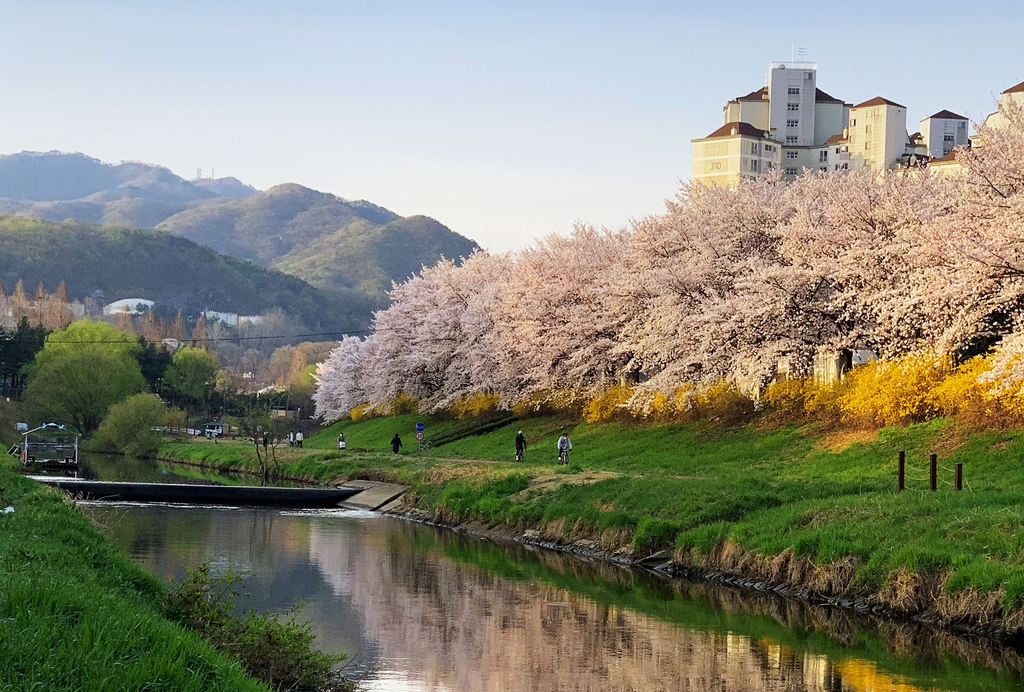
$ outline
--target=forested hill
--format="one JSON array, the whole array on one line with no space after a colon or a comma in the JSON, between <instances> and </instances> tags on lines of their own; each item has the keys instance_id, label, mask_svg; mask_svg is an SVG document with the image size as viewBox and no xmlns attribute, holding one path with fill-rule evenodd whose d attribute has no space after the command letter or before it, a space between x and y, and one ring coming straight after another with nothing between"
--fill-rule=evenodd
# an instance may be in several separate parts
<instances>
[{"instance_id":1,"label":"forested hill","mask_svg":"<svg viewBox=\"0 0 1024 692\"><path fill-rule=\"evenodd\" d=\"M367 326L372 310L382 303L353 291L328 293L315 288L303 280L219 253L192 241L155 230L104 227L73 221L56 223L11 216L0 216L0 277L9 293L20 278L30 294L40 282L51 293L64 280L70 298L81 299L100 291L105 302L126 298L144 298L172 308L180 307L192 312L205 309L253 315L277 307L315 331L357 330Z\"/></svg>"},{"instance_id":2,"label":"forested hill","mask_svg":"<svg viewBox=\"0 0 1024 692\"><path fill-rule=\"evenodd\" d=\"M424 265L431 266L442 256L454 259L469 256L477 247L476 243L454 232L435 220L424 216L401 217L388 210L364 201L354 202L294 184L283 184L247 199L222 199L197 205L164 221L157 227L207 245L219 251L248 259L298 276L317 286L330 289L354 288L371 295L383 295L393 280L401 282Z\"/></svg>"},{"instance_id":3,"label":"forested hill","mask_svg":"<svg viewBox=\"0 0 1024 692\"><path fill-rule=\"evenodd\" d=\"M111 165L81 154L23 152L0 157L0 212L59 222L68 219L115 226L155 227L212 247L217 251L291 273L319 287L332 290L354 289L379 299L395 280L401 282L424 265L432 265L442 256L457 260L474 252L477 244L425 216L404 217L364 200L353 201L290 183L261 192L233 178L185 180L163 167L134 162Z\"/></svg>"}]
</instances>

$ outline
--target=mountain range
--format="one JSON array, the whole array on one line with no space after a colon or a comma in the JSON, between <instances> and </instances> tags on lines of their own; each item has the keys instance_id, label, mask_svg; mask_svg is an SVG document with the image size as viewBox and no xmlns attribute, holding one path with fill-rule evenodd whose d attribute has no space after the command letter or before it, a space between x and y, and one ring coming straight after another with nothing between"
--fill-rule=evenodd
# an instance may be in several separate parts
<instances>
[{"instance_id":1,"label":"mountain range","mask_svg":"<svg viewBox=\"0 0 1024 692\"><path fill-rule=\"evenodd\" d=\"M122 228L69 221L58 223L6 215L0 218L0 284L11 294L20 279L30 296L39 284L52 293L63 280L70 299L96 298L102 303L129 298L153 299L167 313L180 309L191 318L206 310L261 315L277 307L305 330L332 332L360 330L367 326L372 310L381 306L383 302L352 290L329 292L313 287L301 279L228 256L187 239L151 229Z\"/></svg>"},{"instance_id":2,"label":"mountain range","mask_svg":"<svg viewBox=\"0 0 1024 692\"><path fill-rule=\"evenodd\" d=\"M378 301L395 281L401 282L422 266L433 264L442 256L456 259L470 255L478 245L426 216L402 217L383 207L361 200L353 201L291 183L260 191L234 178L186 180L163 167L137 162L109 164L81 154L23 152L0 157L0 213L54 221L74 220L117 227L153 228L206 245L214 250L298 277L321 289L348 294L352 290Z\"/></svg>"}]
</instances>

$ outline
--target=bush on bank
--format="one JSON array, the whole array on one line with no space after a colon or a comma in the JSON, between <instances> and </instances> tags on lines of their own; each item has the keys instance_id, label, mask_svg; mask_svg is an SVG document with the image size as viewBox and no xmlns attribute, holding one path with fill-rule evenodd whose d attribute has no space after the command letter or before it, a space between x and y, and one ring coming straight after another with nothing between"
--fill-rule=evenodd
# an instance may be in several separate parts
<instances>
[{"instance_id":1,"label":"bush on bank","mask_svg":"<svg viewBox=\"0 0 1024 692\"><path fill-rule=\"evenodd\" d=\"M167 689L185 692L265 692L271 688L249 676L238 660L258 637L226 649L227 655L219 653L196 632L168 620L166 585L112 547L62 493L15 473L8 462L0 462L0 508L13 507L13 511L0 514L0 657L0 689L69 691ZM285 638L271 639L308 652L310 641L287 629ZM247 620L256 630L274 632L278 624L269 619ZM312 650L312 659L323 656Z\"/></svg>"}]
</instances>

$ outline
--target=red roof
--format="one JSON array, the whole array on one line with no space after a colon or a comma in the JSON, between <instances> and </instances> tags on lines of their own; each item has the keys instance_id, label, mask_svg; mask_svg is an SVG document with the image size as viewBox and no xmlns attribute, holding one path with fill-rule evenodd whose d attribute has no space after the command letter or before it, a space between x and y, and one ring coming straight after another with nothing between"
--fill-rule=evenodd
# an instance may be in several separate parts
<instances>
[{"instance_id":1,"label":"red roof","mask_svg":"<svg viewBox=\"0 0 1024 692\"><path fill-rule=\"evenodd\" d=\"M816 88L815 99L816 103L844 103L843 100L834 97L821 90Z\"/></svg>"},{"instance_id":2,"label":"red roof","mask_svg":"<svg viewBox=\"0 0 1024 692\"><path fill-rule=\"evenodd\" d=\"M734 136L740 135L759 138L767 136L768 132L764 131L744 122L731 122L724 125L715 131L708 135L705 139ZM737 130L736 135L733 134L733 127Z\"/></svg>"},{"instance_id":3,"label":"red roof","mask_svg":"<svg viewBox=\"0 0 1024 692\"><path fill-rule=\"evenodd\" d=\"M832 144L844 142L846 141L846 137L841 134L837 134L832 136L827 140L826 139L826 144Z\"/></svg>"},{"instance_id":4,"label":"red roof","mask_svg":"<svg viewBox=\"0 0 1024 692\"><path fill-rule=\"evenodd\" d=\"M882 97L876 97L852 107L855 108L860 108L874 106L880 106L887 105L902 108L907 108L900 104L893 102Z\"/></svg>"},{"instance_id":5,"label":"red roof","mask_svg":"<svg viewBox=\"0 0 1024 692\"><path fill-rule=\"evenodd\" d=\"M964 116L959 115L947 110L942 110L929 117L932 118L944 119L969 120Z\"/></svg>"},{"instance_id":6,"label":"red roof","mask_svg":"<svg viewBox=\"0 0 1024 692\"><path fill-rule=\"evenodd\" d=\"M1017 93L1024 92L1024 81L1018 84L1005 90L1001 93L1005 94L1010 93Z\"/></svg>"},{"instance_id":7,"label":"red roof","mask_svg":"<svg viewBox=\"0 0 1024 692\"><path fill-rule=\"evenodd\" d=\"M746 101L760 101L767 98L768 88L765 86L744 96L741 96L733 99L733 102Z\"/></svg>"}]
</instances>

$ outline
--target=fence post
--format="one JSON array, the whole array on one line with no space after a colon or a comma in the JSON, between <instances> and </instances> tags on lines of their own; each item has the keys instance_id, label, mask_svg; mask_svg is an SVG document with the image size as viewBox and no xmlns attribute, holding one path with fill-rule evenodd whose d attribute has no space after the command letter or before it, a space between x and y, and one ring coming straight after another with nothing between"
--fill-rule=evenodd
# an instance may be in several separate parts
<instances>
[{"instance_id":1,"label":"fence post","mask_svg":"<svg viewBox=\"0 0 1024 692\"><path fill-rule=\"evenodd\" d=\"M934 493L937 489L937 454L933 453L929 455L930 469L930 490Z\"/></svg>"},{"instance_id":2,"label":"fence post","mask_svg":"<svg viewBox=\"0 0 1024 692\"><path fill-rule=\"evenodd\" d=\"M898 491L903 491L905 488L905 450L899 450L898 457L898 464L897 487Z\"/></svg>"},{"instance_id":3,"label":"fence post","mask_svg":"<svg viewBox=\"0 0 1024 692\"><path fill-rule=\"evenodd\" d=\"M963 482L963 464L959 462L955 464L955 488L958 492L962 490Z\"/></svg>"}]
</instances>

